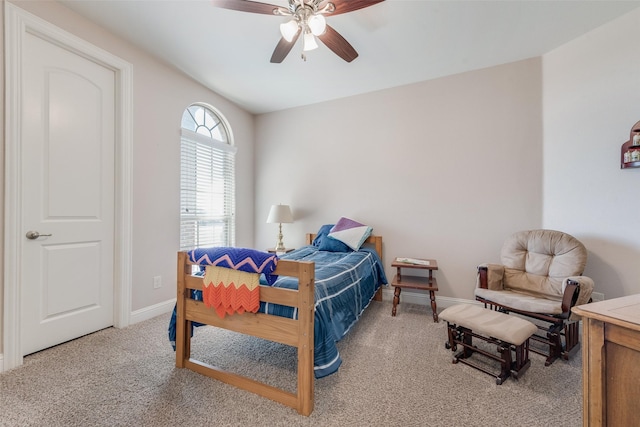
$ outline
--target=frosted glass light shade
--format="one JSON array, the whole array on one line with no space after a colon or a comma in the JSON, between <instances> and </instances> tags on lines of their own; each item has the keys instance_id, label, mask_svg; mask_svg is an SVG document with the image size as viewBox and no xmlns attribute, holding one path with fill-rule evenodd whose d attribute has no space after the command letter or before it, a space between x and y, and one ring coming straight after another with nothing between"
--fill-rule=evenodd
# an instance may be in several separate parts
<instances>
[{"instance_id":1,"label":"frosted glass light shade","mask_svg":"<svg viewBox=\"0 0 640 427\"><path fill-rule=\"evenodd\" d=\"M326 29L326 18L322 15L318 14L316 15L312 15L308 20L308 26L312 34L316 36L322 35Z\"/></svg>"},{"instance_id":2,"label":"frosted glass light shade","mask_svg":"<svg viewBox=\"0 0 640 427\"><path fill-rule=\"evenodd\" d=\"M293 39L298 30L298 25L296 21L295 20L291 20L285 23L281 24L280 25L280 30L283 37L284 38L290 43Z\"/></svg>"},{"instance_id":3,"label":"frosted glass light shade","mask_svg":"<svg viewBox=\"0 0 640 427\"><path fill-rule=\"evenodd\" d=\"M309 32L304 33L303 46L303 51L309 51L318 48L318 45L313 34Z\"/></svg>"}]
</instances>

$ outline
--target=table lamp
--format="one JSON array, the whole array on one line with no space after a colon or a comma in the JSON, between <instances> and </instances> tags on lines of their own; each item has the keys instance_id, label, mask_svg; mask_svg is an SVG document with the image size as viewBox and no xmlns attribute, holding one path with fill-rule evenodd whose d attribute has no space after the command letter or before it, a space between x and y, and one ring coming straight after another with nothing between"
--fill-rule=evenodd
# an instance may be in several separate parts
<instances>
[{"instance_id":1,"label":"table lamp","mask_svg":"<svg viewBox=\"0 0 640 427\"><path fill-rule=\"evenodd\" d=\"M276 205L272 205L266 223L279 223L279 230L277 243L275 249L276 252L285 252L285 247L283 243L282 223L292 223L293 219L291 211L289 205L283 205L280 204Z\"/></svg>"}]
</instances>

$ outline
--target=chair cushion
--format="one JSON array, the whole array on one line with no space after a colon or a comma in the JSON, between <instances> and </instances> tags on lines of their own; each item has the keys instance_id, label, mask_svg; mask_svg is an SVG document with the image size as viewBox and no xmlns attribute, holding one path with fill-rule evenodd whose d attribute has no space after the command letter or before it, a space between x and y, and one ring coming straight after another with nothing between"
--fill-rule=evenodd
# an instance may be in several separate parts
<instances>
[{"instance_id":1,"label":"chair cushion","mask_svg":"<svg viewBox=\"0 0 640 427\"><path fill-rule=\"evenodd\" d=\"M447 308L441 312L440 317L450 323L467 328L476 333L492 337L516 345L520 345L539 329L531 322L515 316L511 316L500 312L487 309L474 305L466 304L459 304Z\"/></svg>"},{"instance_id":2,"label":"chair cushion","mask_svg":"<svg viewBox=\"0 0 640 427\"><path fill-rule=\"evenodd\" d=\"M497 304L503 305L514 309L536 313L542 313L554 315L562 314L562 302L518 291L510 290L502 290L498 291L480 288L475 288L475 296L491 301Z\"/></svg>"},{"instance_id":3,"label":"chair cushion","mask_svg":"<svg viewBox=\"0 0 640 427\"><path fill-rule=\"evenodd\" d=\"M582 275L587 262L587 251L583 244L572 236L559 231L549 230L528 230L514 233L504 243L501 254L501 262L505 266L504 281L504 288L519 291L525 291L529 294L560 300L563 294L562 283L565 277ZM526 310L539 312L539 310Z\"/></svg>"}]
</instances>

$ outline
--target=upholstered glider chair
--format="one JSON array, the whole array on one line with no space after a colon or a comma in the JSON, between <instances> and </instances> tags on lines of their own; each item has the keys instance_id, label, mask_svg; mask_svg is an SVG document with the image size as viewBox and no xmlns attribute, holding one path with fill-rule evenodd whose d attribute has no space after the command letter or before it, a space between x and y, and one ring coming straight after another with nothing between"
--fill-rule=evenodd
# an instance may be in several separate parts
<instances>
[{"instance_id":1,"label":"upholstered glider chair","mask_svg":"<svg viewBox=\"0 0 640 427\"><path fill-rule=\"evenodd\" d=\"M587 261L587 251L584 245L571 235L559 231L549 230L529 230L515 233L504 242L501 253L501 264L483 264L478 267L477 282L475 292L476 300L484 303L486 307L507 313L516 313L538 320L533 322L539 327L539 333L534 334L531 339L545 344L530 350L548 357L545 363L546 367L559 357L568 360L571 351L578 343L579 335L578 318L571 313L571 307L589 302L594 285L592 279L582 275Z\"/></svg>"}]
</instances>

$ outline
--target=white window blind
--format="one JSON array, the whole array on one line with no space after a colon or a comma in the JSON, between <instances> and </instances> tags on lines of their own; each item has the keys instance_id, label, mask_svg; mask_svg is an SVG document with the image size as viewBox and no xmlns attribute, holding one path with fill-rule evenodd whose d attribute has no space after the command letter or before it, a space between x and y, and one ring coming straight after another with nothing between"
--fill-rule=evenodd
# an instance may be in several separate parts
<instances>
[{"instance_id":1,"label":"white window blind","mask_svg":"<svg viewBox=\"0 0 640 427\"><path fill-rule=\"evenodd\" d=\"M197 247L220 246L235 246L235 194L234 169L236 148L225 142L214 139L201 131L195 132L183 127L181 142L181 157L180 250L189 250ZM184 114L189 114L189 108Z\"/></svg>"}]
</instances>

